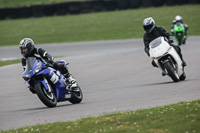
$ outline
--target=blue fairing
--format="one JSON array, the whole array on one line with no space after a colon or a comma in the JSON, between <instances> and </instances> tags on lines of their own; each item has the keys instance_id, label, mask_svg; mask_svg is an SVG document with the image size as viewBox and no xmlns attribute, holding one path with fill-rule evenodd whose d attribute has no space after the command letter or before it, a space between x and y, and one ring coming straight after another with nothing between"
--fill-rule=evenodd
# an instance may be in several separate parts
<instances>
[{"instance_id":1,"label":"blue fairing","mask_svg":"<svg viewBox=\"0 0 200 133\"><path fill-rule=\"evenodd\" d=\"M57 100L60 101L63 99L65 99L65 96L68 92L66 89L64 82L65 82L63 75L60 74L59 79L59 81L53 86L52 87L53 89L56 93ZM52 75L50 74L51 72L55 73L60 73L59 71L57 72L55 69L51 68L49 68L49 67L37 73L36 75L43 75L48 79L50 79ZM44 80L43 79L42 83L48 91L48 89L49 89Z\"/></svg>"},{"instance_id":2,"label":"blue fairing","mask_svg":"<svg viewBox=\"0 0 200 133\"><path fill-rule=\"evenodd\" d=\"M64 77L59 71L54 69L52 65L45 65L39 60L35 58L31 57L30 56L27 60L27 67L23 74L23 77L24 79L27 78L28 83L33 86L35 84L40 82L44 86L46 90L49 90L49 87L46 82L51 82L51 83L51 88L54 89L50 91L52 91L56 94L57 100L58 101L62 101L66 100L65 96L67 95L65 94L71 94L71 93L67 91L64 83L65 81ZM34 83L31 82L33 77L42 76L46 77L44 78L39 78L38 80L34 80L33 79ZM54 83L50 81L53 76L57 78L56 83ZM61 61L61 63L66 64L66 62L65 61ZM45 81L45 78L48 80ZM29 78L30 76L30 80Z\"/></svg>"},{"instance_id":3,"label":"blue fairing","mask_svg":"<svg viewBox=\"0 0 200 133\"><path fill-rule=\"evenodd\" d=\"M40 82L41 83L42 83L46 90L49 90L49 88L44 79L43 80L39 80L35 82L35 84Z\"/></svg>"}]
</instances>

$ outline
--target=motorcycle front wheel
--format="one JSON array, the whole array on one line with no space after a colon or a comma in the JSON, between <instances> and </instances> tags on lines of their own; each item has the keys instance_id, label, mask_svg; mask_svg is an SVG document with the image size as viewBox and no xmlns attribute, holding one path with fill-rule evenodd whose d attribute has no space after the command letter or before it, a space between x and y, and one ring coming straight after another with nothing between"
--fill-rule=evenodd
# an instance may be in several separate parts
<instances>
[{"instance_id":1,"label":"motorcycle front wheel","mask_svg":"<svg viewBox=\"0 0 200 133\"><path fill-rule=\"evenodd\" d=\"M37 95L42 102L44 104L48 107L55 107L57 104L57 100L55 94L52 92L48 92L48 89L47 91L43 84L39 83L36 83L34 87L37 94Z\"/></svg>"},{"instance_id":2,"label":"motorcycle front wheel","mask_svg":"<svg viewBox=\"0 0 200 133\"><path fill-rule=\"evenodd\" d=\"M182 81L186 79L186 76L185 71L180 77L180 81Z\"/></svg>"},{"instance_id":3,"label":"motorcycle front wheel","mask_svg":"<svg viewBox=\"0 0 200 133\"><path fill-rule=\"evenodd\" d=\"M171 62L166 62L164 65L165 68L168 73L168 74L172 79L174 82L179 82L179 77L175 69L172 65Z\"/></svg>"}]
</instances>

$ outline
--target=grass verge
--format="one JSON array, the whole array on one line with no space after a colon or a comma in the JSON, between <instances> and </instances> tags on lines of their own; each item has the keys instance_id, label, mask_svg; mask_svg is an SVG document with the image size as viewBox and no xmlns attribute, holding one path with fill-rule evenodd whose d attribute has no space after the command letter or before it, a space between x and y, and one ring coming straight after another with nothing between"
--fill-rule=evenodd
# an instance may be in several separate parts
<instances>
[{"instance_id":1,"label":"grass verge","mask_svg":"<svg viewBox=\"0 0 200 133\"><path fill-rule=\"evenodd\" d=\"M11 60L0 60L0 67L13 64L21 63L21 59L15 59ZM64 56L55 56L57 57L53 57L56 59L63 57Z\"/></svg>"},{"instance_id":2,"label":"grass verge","mask_svg":"<svg viewBox=\"0 0 200 133\"><path fill-rule=\"evenodd\" d=\"M19 132L17 133L24 132L61 132L70 133L74 132L75 133L80 132L84 133L113 132L113 133L120 132L127 132L134 133L132 132L149 133L169 133L167 132L174 133L195 133L200 132L200 99L195 101L190 101L182 102L175 104L157 107L149 109L144 109L135 111L123 112L96 117L92 117L81 119L76 121L62 122L58 122L50 124L39 125L28 127L20 128L12 130L4 131L10 133Z\"/></svg>"},{"instance_id":3,"label":"grass verge","mask_svg":"<svg viewBox=\"0 0 200 133\"><path fill-rule=\"evenodd\" d=\"M15 59L17 60L11 60L1 61L0 59L0 67L8 65L20 63L22 61L19 59Z\"/></svg>"},{"instance_id":4,"label":"grass verge","mask_svg":"<svg viewBox=\"0 0 200 133\"><path fill-rule=\"evenodd\" d=\"M162 7L152 8L142 8L138 9L117 11L109 12L93 13L76 15L56 16L51 17L31 18L26 19L4 20L0 20L0 46L18 45L21 39L27 37L32 38L36 44L51 43L84 41L101 40L125 39L132 38L142 38L144 33L142 25L143 19L147 17L152 16L155 20L157 25L161 25L165 27L169 32L171 25L172 21L177 14L181 15L184 21L189 27L189 35L200 35L200 30L199 25L200 19L199 14L200 8L200 4L198 5L166 6Z\"/></svg>"}]
</instances>

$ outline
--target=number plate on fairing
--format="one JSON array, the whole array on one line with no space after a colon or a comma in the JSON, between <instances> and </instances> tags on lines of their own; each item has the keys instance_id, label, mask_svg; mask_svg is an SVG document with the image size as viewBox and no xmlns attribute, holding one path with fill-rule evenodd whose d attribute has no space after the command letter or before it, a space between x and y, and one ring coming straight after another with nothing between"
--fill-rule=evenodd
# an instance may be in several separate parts
<instances>
[{"instance_id":1,"label":"number plate on fairing","mask_svg":"<svg viewBox=\"0 0 200 133\"><path fill-rule=\"evenodd\" d=\"M71 98L71 94L67 94L66 93L65 98Z\"/></svg>"}]
</instances>

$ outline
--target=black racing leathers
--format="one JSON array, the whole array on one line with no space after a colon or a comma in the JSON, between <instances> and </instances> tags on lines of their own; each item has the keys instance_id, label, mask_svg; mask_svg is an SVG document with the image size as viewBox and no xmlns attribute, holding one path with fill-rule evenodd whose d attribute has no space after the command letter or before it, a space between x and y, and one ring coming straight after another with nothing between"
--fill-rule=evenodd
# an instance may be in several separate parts
<instances>
[{"instance_id":1,"label":"black racing leathers","mask_svg":"<svg viewBox=\"0 0 200 133\"><path fill-rule=\"evenodd\" d=\"M155 39L161 36L165 37L171 42L169 43L173 42L173 36L164 28L160 26L155 26L155 27L151 33L148 33L146 32L143 37L144 45L145 45L145 49L144 49L147 54L148 56L149 54L149 43Z\"/></svg>"},{"instance_id":2,"label":"black racing leathers","mask_svg":"<svg viewBox=\"0 0 200 133\"><path fill-rule=\"evenodd\" d=\"M180 47L172 44L174 41L173 42L173 37L166 29L161 26L155 26L155 27L151 33L147 33L147 32L144 34L143 39L145 47L144 49L148 56L149 56L149 43L155 39L161 36L166 37L168 39L168 43L173 47L174 47L174 48L177 52L182 60L183 62L183 60Z\"/></svg>"},{"instance_id":3,"label":"black racing leathers","mask_svg":"<svg viewBox=\"0 0 200 133\"><path fill-rule=\"evenodd\" d=\"M52 56L45 50L41 48L34 48L29 55L29 57L40 57L46 61L47 62L52 64L54 59L53 56ZM26 65L26 59L24 56L22 59L22 66L25 67Z\"/></svg>"},{"instance_id":4,"label":"black racing leathers","mask_svg":"<svg viewBox=\"0 0 200 133\"><path fill-rule=\"evenodd\" d=\"M52 56L45 50L41 48L34 48L33 50L29 55L29 57L37 57L35 58L39 57L46 61L48 63L52 64L54 67L56 69L60 71L61 71L61 72L67 79L70 75L70 74L68 70L66 65L64 65L61 63L59 62L61 61L55 61L54 63L54 59L53 56ZM26 62L26 58L24 58L26 57L22 58L22 65L25 70Z\"/></svg>"}]
</instances>

